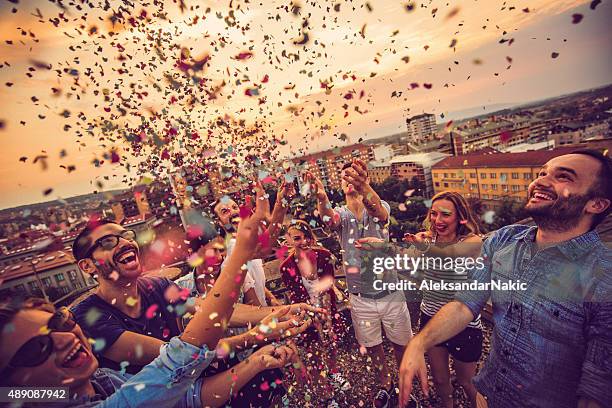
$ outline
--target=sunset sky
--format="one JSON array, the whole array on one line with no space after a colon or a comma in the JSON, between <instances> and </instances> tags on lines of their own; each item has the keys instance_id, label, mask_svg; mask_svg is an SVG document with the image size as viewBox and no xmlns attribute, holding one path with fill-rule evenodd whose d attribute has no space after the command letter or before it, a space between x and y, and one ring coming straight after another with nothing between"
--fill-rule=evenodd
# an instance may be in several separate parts
<instances>
[{"instance_id":1,"label":"sunset sky","mask_svg":"<svg viewBox=\"0 0 612 408\"><path fill-rule=\"evenodd\" d=\"M281 156L300 154L355 142L362 137L382 136L403 131L406 116L432 111L442 123L470 108L518 104L612 83L612 2L605 0L592 9L591 2L566 0L508 1L414 2L412 11L404 1L294 2L260 1L185 1L186 9L181 12L178 1L167 1L161 14L151 6L122 11L114 27L109 20L112 10L67 8L63 10L55 4L21 0L18 5L7 1L0 2L0 108L2 159L0 163L0 209L99 190L96 183L101 181L104 191L128 186L122 180L137 178L136 167L148 154L159 155L161 151L205 154L240 151L258 154L276 148ZM135 129L155 115L157 122L146 132L142 157L132 153L123 139L121 129ZM239 138L244 126L265 130L267 141L247 137L233 140L213 123L223 115ZM153 133L165 133L168 126L180 130L163 144L153 145ZM107 160L98 168L91 163L116 150L118 164ZM288 143L279 147L273 139L284 140ZM111 2L116 13L121 2Z\"/></svg>"}]
</instances>

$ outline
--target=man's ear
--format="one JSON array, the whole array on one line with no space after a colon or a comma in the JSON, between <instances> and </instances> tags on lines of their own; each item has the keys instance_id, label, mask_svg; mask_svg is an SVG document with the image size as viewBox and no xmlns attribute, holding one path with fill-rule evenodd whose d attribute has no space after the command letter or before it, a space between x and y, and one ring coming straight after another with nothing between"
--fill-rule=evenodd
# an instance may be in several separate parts
<instances>
[{"instance_id":1,"label":"man's ear","mask_svg":"<svg viewBox=\"0 0 612 408\"><path fill-rule=\"evenodd\" d=\"M601 198L602 197L597 197L588 201L585 207L586 212L592 214L599 214L605 211L610 207L611 203L609 199Z\"/></svg>"},{"instance_id":2,"label":"man's ear","mask_svg":"<svg viewBox=\"0 0 612 408\"><path fill-rule=\"evenodd\" d=\"M89 258L85 258L78 261L77 264L81 271L88 274L93 276L96 273L97 269L93 261Z\"/></svg>"}]
</instances>

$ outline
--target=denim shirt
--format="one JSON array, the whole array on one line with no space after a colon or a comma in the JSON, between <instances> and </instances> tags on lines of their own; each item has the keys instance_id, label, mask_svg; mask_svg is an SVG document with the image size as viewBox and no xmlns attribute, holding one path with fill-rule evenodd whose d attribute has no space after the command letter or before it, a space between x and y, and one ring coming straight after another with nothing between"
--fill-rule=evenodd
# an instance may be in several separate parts
<instances>
[{"instance_id":1,"label":"denim shirt","mask_svg":"<svg viewBox=\"0 0 612 408\"><path fill-rule=\"evenodd\" d=\"M83 397L59 404L54 404L53 407L106 408L141 407L154 404L159 407L169 407L178 406L190 387L200 376L203 370L209 365L216 355L214 351L209 351L205 345L200 348L183 341L179 337L175 337L161 347L159 356L153 361L144 367L138 374L130 376L108 369L100 369L95 372L91 381L97 394L92 397Z\"/></svg>"},{"instance_id":2,"label":"denim shirt","mask_svg":"<svg viewBox=\"0 0 612 408\"><path fill-rule=\"evenodd\" d=\"M527 284L526 290L512 291L491 290L458 292L455 299L467 305L474 316L478 315L490 296L492 301L494 325L490 355L480 373L474 380L476 388L487 397L490 407L525 407L576 408L579 398L594 399L605 407L612 407L612 251L602 243L597 233L592 231L567 241L538 250L535 242L537 227L510 225L497 231L484 242L481 255L485 260L485 268L470 270L470 278L480 283L498 280L504 282L519 280Z\"/></svg>"}]
</instances>

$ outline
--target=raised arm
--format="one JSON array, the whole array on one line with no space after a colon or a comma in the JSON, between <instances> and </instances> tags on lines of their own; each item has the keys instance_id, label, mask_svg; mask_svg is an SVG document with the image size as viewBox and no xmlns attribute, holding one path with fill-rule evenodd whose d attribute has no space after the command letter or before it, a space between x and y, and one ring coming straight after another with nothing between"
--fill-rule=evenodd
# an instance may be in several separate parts
<instances>
[{"instance_id":1,"label":"raised arm","mask_svg":"<svg viewBox=\"0 0 612 408\"><path fill-rule=\"evenodd\" d=\"M270 225L268 229L270 240L272 243L276 242L282 228L283 223L289 207L290 199L295 195L295 191L293 183L287 182L283 179L280 187L278 190L274 207L272 212Z\"/></svg>"},{"instance_id":2,"label":"raised arm","mask_svg":"<svg viewBox=\"0 0 612 408\"><path fill-rule=\"evenodd\" d=\"M387 222L389 218L389 213L385 207L384 207L380 198L374 189L370 186L366 164L362 161L358 159L354 159L350 168L347 169L343 178L349 183L353 184L355 189L363 198L363 203L369 215L377 219L381 223Z\"/></svg>"},{"instance_id":3,"label":"raised arm","mask_svg":"<svg viewBox=\"0 0 612 408\"><path fill-rule=\"evenodd\" d=\"M335 229L340 225L340 219L332 208L324 187L320 179L308 171L304 177L304 182L310 183L312 192L314 193L317 200L317 210L322 221L327 225Z\"/></svg>"},{"instance_id":4,"label":"raised arm","mask_svg":"<svg viewBox=\"0 0 612 408\"><path fill-rule=\"evenodd\" d=\"M458 258L456 257L476 257L480 252L482 245L482 238L476 235L471 235L462 241L451 245L441 246L431 244L430 238L420 233L418 234L405 234L403 241L414 245L418 251L429 256Z\"/></svg>"},{"instance_id":5,"label":"raised arm","mask_svg":"<svg viewBox=\"0 0 612 408\"><path fill-rule=\"evenodd\" d=\"M238 229L235 247L222 270L219 277L207 296L196 305L196 312L193 319L189 323L181 336L182 340L197 346L207 345L209 349L215 349L220 338L222 338L231 316L234 310L233 306L236 300L246 273L245 263L253 256L259 244L259 235L264 228L262 224L266 213L263 187L258 183L255 188L256 192L255 210L253 214L242 219Z\"/></svg>"}]
</instances>

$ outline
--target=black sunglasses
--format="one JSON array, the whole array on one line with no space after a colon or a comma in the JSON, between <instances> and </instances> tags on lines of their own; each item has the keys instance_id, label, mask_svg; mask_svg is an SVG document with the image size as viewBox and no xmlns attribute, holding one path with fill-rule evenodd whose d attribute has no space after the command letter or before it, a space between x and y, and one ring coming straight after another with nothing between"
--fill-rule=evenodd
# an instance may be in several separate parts
<instances>
[{"instance_id":1,"label":"black sunglasses","mask_svg":"<svg viewBox=\"0 0 612 408\"><path fill-rule=\"evenodd\" d=\"M89 248L83 257L83 259L90 258L94 251L99 247L100 247L106 250L112 250L118 245L120 237L131 241L135 241L136 237L135 231L131 230L126 230L118 234L112 234L106 235L102 237L95 241L93 245Z\"/></svg>"},{"instance_id":2,"label":"black sunglasses","mask_svg":"<svg viewBox=\"0 0 612 408\"><path fill-rule=\"evenodd\" d=\"M55 332L71 332L77 324L72 313L68 308L62 307L55 312L49 320L47 324L48 333L36 336L30 339L22 345L11 359L9 363L0 374L0 378L5 378L9 375L8 371L20 367L33 367L41 365L47 360L54 350L54 343L50 333Z\"/></svg>"}]
</instances>

